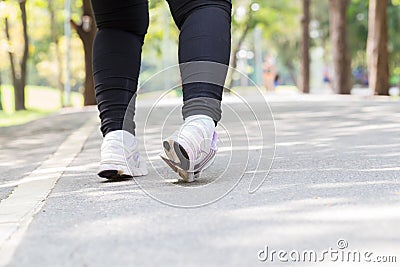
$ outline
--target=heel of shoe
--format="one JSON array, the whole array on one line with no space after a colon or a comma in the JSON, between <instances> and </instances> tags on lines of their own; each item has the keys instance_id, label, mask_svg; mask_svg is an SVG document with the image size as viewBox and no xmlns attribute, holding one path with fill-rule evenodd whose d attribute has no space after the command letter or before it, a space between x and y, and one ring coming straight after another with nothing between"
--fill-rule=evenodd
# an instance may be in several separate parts
<instances>
[{"instance_id":1,"label":"heel of shoe","mask_svg":"<svg viewBox=\"0 0 400 267\"><path fill-rule=\"evenodd\" d=\"M175 163L165 156L161 154L160 156L163 161L175 172L179 175L182 180L189 183L193 182L200 177L200 173L202 172L189 172L179 168Z\"/></svg>"},{"instance_id":2,"label":"heel of shoe","mask_svg":"<svg viewBox=\"0 0 400 267\"><path fill-rule=\"evenodd\" d=\"M201 174L201 172L188 172L183 170L179 170L178 173L181 178L186 182L191 183L195 181L200 178Z\"/></svg>"},{"instance_id":3,"label":"heel of shoe","mask_svg":"<svg viewBox=\"0 0 400 267\"><path fill-rule=\"evenodd\" d=\"M177 166L181 169L186 171L190 170L190 162L188 154L184 148L177 142L172 140L168 140L163 142L163 146L165 153L169 160L170 160Z\"/></svg>"}]
</instances>

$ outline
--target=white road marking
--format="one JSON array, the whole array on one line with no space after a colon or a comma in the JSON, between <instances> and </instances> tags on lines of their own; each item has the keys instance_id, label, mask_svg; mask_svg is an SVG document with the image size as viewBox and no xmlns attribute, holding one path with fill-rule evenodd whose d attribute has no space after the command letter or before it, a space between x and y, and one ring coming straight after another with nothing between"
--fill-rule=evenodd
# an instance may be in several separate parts
<instances>
[{"instance_id":1,"label":"white road marking","mask_svg":"<svg viewBox=\"0 0 400 267\"><path fill-rule=\"evenodd\" d=\"M22 179L18 181L17 186L9 196L0 202L0 266L5 266L9 263L36 213L40 211L54 186L67 168L81 150L91 132L97 125L93 118L72 134L63 142L52 156L41 164L38 168Z\"/></svg>"}]
</instances>

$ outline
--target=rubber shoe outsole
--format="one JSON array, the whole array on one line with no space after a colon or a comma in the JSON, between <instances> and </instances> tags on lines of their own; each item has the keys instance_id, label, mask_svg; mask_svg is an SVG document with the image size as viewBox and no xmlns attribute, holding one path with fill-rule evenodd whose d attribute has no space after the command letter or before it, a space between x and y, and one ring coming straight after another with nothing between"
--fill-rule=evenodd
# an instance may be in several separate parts
<instances>
[{"instance_id":1,"label":"rubber shoe outsole","mask_svg":"<svg viewBox=\"0 0 400 267\"><path fill-rule=\"evenodd\" d=\"M120 171L116 170L104 170L98 173L98 175L99 177L107 179L107 180L118 181L130 180L133 179L133 176L126 174L122 174Z\"/></svg>"}]
</instances>

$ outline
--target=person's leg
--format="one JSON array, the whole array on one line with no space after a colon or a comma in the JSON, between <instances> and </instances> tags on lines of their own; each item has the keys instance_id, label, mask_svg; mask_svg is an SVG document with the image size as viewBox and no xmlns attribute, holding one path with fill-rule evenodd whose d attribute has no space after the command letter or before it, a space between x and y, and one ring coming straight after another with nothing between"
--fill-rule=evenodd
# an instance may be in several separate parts
<instances>
[{"instance_id":1,"label":"person's leg","mask_svg":"<svg viewBox=\"0 0 400 267\"><path fill-rule=\"evenodd\" d=\"M207 115L217 122L221 119L221 103L224 83L229 62L231 49L231 4L230 0L168 0L173 18L180 31L179 42L179 63L184 65L181 69L183 84L183 95L184 105L182 111L184 119L190 116L197 115ZM194 73L196 77L210 79L210 83L191 82ZM197 64L192 62L212 62L221 64L223 65L201 63ZM203 74L208 71L211 75Z\"/></svg>"},{"instance_id":2,"label":"person's leg","mask_svg":"<svg viewBox=\"0 0 400 267\"><path fill-rule=\"evenodd\" d=\"M136 92L140 68L142 47L149 23L148 6L148 0L92 0L92 4L96 20L98 31L94 42L93 55L93 63L96 97L101 120L101 130L104 136L113 131L122 130L124 117L129 103ZM134 129L135 125L132 124L125 128L134 135ZM131 107L133 113L135 107Z\"/></svg>"},{"instance_id":3,"label":"person's leg","mask_svg":"<svg viewBox=\"0 0 400 267\"><path fill-rule=\"evenodd\" d=\"M96 96L101 122L101 130L105 138L102 143L100 168L98 176L109 179L122 179L134 176L141 176L147 174L145 163L140 158L137 141L135 137L134 111L135 109L134 102L130 105L127 113L129 103L136 94L141 61L141 55L142 47L149 23L148 6L148 0L92 0L92 4L98 29L93 48L93 65ZM126 120L124 125L124 116Z\"/></svg>"},{"instance_id":4,"label":"person's leg","mask_svg":"<svg viewBox=\"0 0 400 267\"><path fill-rule=\"evenodd\" d=\"M165 140L163 144L166 155L162 157L171 168L179 173L184 180L191 182L196 178L198 173L210 165L215 157L217 136L215 132L215 125L221 118L221 104L223 89L229 62L231 43L231 3L227 0L167 0L176 24L180 30L179 43L179 57L183 88L183 97L184 103L182 111L185 122L176 133Z\"/></svg>"}]
</instances>

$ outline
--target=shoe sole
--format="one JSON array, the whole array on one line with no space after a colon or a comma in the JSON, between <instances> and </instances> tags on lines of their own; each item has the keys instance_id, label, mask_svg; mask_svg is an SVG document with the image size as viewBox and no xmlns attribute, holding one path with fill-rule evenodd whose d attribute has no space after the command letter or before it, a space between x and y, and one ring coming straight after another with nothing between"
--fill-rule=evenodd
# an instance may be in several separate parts
<instances>
[{"instance_id":1,"label":"shoe sole","mask_svg":"<svg viewBox=\"0 0 400 267\"><path fill-rule=\"evenodd\" d=\"M177 167L185 171L189 170L190 166L189 156L188 155L184 148L178 143L172 140L168 140L163 142L164 151L169 159L174 162Z\"/></svg>"},{"instance_id":2,"label":"shoe sole","mask_svg":"<svg viewBox=\"0 0 400 267\"><path fill-rule=\"evenodd\" d=\"M178 143L172 140L168 140L163 142L163 147L166 154L167 158L160 156L172 170L179 174L183 181L188 182L194 182L196 178L199 178L201 172L188 172L190 167L190 163L188 155L184 148Z\"/></svg>"},{"instance_id":3,"label":"shoe sole","mask_svg":"<svg viewBox=\"0 0 400 267\"><path fill-rule=\"evenodd\" d=\"M104 178L111 181L121 181L133 179L133 176L125 174L124 175L121 171L115 170L102 170L104 171L100 171L98 174L99 177Z\"/></svg>"},{"instance_id":4,"label":"shoe sole","mask_svg":"<svg viewBox=\"0 0 400 267\"><path fill-rule=\"evenodd\" d=\"M190 168L190 163L188 155L184 148L177 142L173 140L167 140L163 142L163 146L167 159L161 155L160 156L173 171L177 172L182 179L187 182L192 182L199 178L202 171L211 166L215 159L216 151L212 151L209 156L210 157L199 166L194 166L197 171L193 172L187 172Z\"/></svg>"},{"instance_id":5,"label":"shoe sole","mask_svg":"<svg viewBox=\"0 0 400 267\"><path fill-rule=\"evenodd\" d=\"M181 177L184 182L188 182L189 183L193 182L200 177L201 172L188 172L177 167L174 162L167 158L161 155L160 154L161 159L175 172Z\"/></svg>"}]
</instances>

